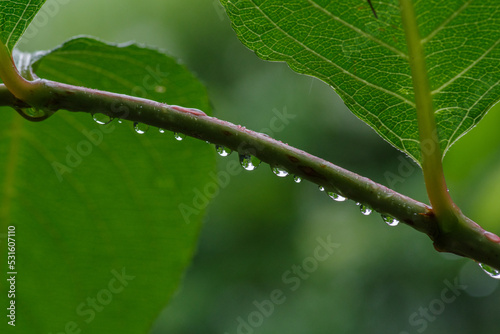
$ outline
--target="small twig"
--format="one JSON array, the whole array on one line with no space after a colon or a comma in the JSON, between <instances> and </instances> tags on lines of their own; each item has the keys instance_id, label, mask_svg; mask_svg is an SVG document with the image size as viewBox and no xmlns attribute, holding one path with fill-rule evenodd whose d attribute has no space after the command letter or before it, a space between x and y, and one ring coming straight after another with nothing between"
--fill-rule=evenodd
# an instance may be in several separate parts
<instances>
[{"instance_id":1,"label":"small twig","mask_svg":"<svg viewBox=\"0 0 500 334\"><path fill-rule=\"evenodd\" d=\"M53 111L61 109L74 112L102 113L112 117L138 122L180 133L229 148L241 154L251 154L272 166L277 166L295 175L324 187L326 192L330 191L338 193L354 201L363 203L377 211L394 217L417 230L426 234L434 241L435 248L441 251L450 252L471 258L496 268L500 268L500 238L493 234L485 231L478 225L464 217L464 228L453 234L442 232L439 227L439 222L429 206L394 191L369 179L356 174L315 156L271 138L264 134L249 130L244 127L211 117L198 110L175 106L130 96L69 85L41 79L37 88L38 108ZM7 90L4 85L0 85L0 105L7 105L17 100Z\"/></svg>"}]
</instances>

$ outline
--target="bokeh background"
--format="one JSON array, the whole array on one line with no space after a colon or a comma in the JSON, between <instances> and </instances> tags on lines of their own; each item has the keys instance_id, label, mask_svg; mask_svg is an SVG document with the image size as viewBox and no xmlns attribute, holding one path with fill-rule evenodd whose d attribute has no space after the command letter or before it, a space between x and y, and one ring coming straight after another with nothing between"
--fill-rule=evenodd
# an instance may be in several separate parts
<instances>
[{"instance_id":1,"label":"bokeh background","mask_svg":"<svg viewBox=\"0 0 500 334\"><path fill-rule=\"evenodd\" d=\"M177 294L152 325L151 334L168 333L357 333L495 333L498 325L497 311L500 294L497 281L486 276L474 262L451 255L437 253L428 238L406 226L388 227L377 213L363 217L353 202L336 203L309 182L294 183L291 177L277 178L266 165L261 165L255 172L244 171L230 178L210 204L196 255ZM74 35L91 35L110 42L134 41L159 47L183 61L208 86L215 116L258 131L268 128L278 113L293 115L273 133L274 137L374 180L421 201L427 202L421 170L349 112L331 88L316 79L294 73L284 64L261 61L238 41L218 0L144 0L140 1L124 0L48 0L19 46L21 50L28 51L53 48ZM445 159L445 171L452 196L466 214L488 229L499 233L498 200L500 193L500 111L498 107L488 113L482 123L452 147ZM304 278L299 279L300 286L293 292L282 277L295 265L300 265L314 254L319 238L329 237L339 247ZM256 305L269 300L271 293L277 289L283 291L286 300L263 313ZM227 162L238 158L233 154L217 160L219 171L225 171ZM462 286L457 291L448 286Z\"/></svg>"}]
</instances>

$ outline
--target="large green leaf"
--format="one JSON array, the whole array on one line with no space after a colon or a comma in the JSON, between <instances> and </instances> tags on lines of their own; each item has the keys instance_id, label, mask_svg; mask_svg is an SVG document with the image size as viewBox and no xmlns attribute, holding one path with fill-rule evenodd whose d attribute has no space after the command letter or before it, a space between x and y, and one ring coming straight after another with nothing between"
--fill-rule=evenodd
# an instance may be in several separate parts
<instances>
[{"instance_id":1,"label":"large green leaf","mask_svg":"<svg viewBox=\"0 0 500 334\"><path fill-rule=\"evenodd\" d=\"M420 162L420 150L417 121L408 54L397 0L382 0L373 2L379 19L376 19L367 2L356 0L337 1L319 0L295 0L289 1L265 0L222 0L235 30L243 43L265 60L286 61L293 70L320 78L334 88L354 114L371 126L387 141ZM436 114L441 148L444 155L451 145L479 122L485 114L500 98L500 2L496 0L462 0L458 1L436 0L415 1L417 18L426 54L426 59Z\"/></svg>"},{"instance_id":2,"label":"large green leaf","mask_svg":"<svg viewBox=\"0 0 500 334\"><path fill-rule=\"evenodd\" d=\"M13 49L15 45L37 13L45 2L45 0L0 0L0 34L1 42L8 46L9 51Z\"/></svg>"},{"instance_id":3,"label":"large green leaf","mask_svg":"<svg viewBox=\"0 0 500 334\"><path fill-rule=\"evenodd\" d=\"M3 109L0 113L0 203L0 233L6 233L8 226L15 226L17 245L17 325L13 333L92 333L146 333L179 284L180 279L193 254L207 198L198 195L207 184L213 184L208 174L215 166L214 149L203 142L188 138L181 142L175 140L172 133L161 133L154 127L142 135L135 132L129 122L100 125L94 122L89 114L73 114L60 110L45 122L29 123L11 110ZM36 73L41 77L72 84L136 95L180 105L209 110L209 105L205 89L185 68L163 53L135 45L115 46L85 38L70 41L42 57L36 64ZM0 258L6 260L6 246L2 238ZM6 286L2 282L0 294L6 296Z\"/></svg>"}]
</instances>

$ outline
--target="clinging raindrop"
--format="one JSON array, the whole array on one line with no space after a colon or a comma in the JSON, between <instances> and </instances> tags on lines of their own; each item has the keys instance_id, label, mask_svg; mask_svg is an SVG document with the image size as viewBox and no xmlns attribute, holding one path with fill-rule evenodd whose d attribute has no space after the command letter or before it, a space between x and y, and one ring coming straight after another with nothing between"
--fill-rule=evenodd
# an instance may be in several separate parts
<instances>
[{"instance_id":1,"label":"clinging raindrop","mask_svg":"<svg viewBox=\"0 0 500 334\"><path fill-rule=\"evenodd\" d=\"M94 113L96 114L92 114L92 117L95 122L101 125L104 125L110 123L113 119L113 118L105 114L99 113Z\"/></svg>"},{"instance_id":2,"label":"clinging raindrop","mask_svg":"<svg viewBox=\"0 0 500 334\"><path fill-rule=\"evenodd\" d=\"M179 141L181 141L186 137L185 134L179 133L175 132L177 133L174 133L174 138Z\"/></svg>"},{"instance_id":3,"label":"clinging raindrop","mask_svg":"<svg viewBox=\"0 0 500 334\"><path fill-rule=\"evenodd\" d=\"M336 193L332 192L328 192L328 196L334 200L340 202L342 202L346 200L346 198Z\"/></svg>"},{"instance_id":4,"label":"clinging raindrop","mask_svg":"<svg viewBox=\"0 0 500 334\"><path fill-rule=\"evenodd\" d=\"M248 171L252 171L254 170L260 165L261 161L257 158L253 156L246 154L239 154L239 158L241 166L246 170Z\"/></svg>"},{"instance_id":5,"label":"clinging raindrop","mask_svg":"<svg viewBox=\"0 0 500 334\"><path fill-rule=\"evenodd\" d=\"M229 156L232 152L232 150L221 145L216 145L216 150L219 155L223 157Z\"/></svg>"},{"instance_id":6,"label":"clinging raindrop","mask_svg":"<svg viewBox=\"0 0 500 334\"><path fill-rule=\"evenodd\" d=\"M279 177L284 177L288 176L289 173L287 171L277 167L273 167L272 169L273 173Z\"/></svg>"},{"instance_id":7,"label":"clinging raindrop","mask_svg":"<svg viewBox=\"0 0 500 334\"><path fill-rule=\"evenodd\" d=\"M149 125L137 122L134 122L134 130L139 134L144 134L149 129Z\"/></svg>"},{"instance_id":8,"label":"clinging raindrop","mask_svg":"<svg viewBox=\"0 0 500 334\"><path fill-rule=\"evenodd\" d=\"M298 176L294 176L294 181L295 183L299 183L303 180Z\"/></svg>"},{"instance_id":9,"label":"clinging raindrop","mask_svg":"<svg viewBox=\"0 0 500 334\"><path fill-rule=\"evenodd\" d=\"M381 214L382 219L390 226L397 226L399 224L399 220L389 215L385 214Z\"/></svg>"},{"instance_id":10,"label":"clinging raindrop","mask_svg":"<svg viewBox=\"0 0 500 334\"><path fill-rule=\"evenodd\" d=\"M368 207L363 204L357 203L357 205L359 205L361 213L366 216L370 215L372 213L372 209Z\"/></svg>"},{"instance_id":11,"label":"clinging raindrop","mask_svg":"<svg viewBox=\"0 0 500 334\"><path fill-rule=\"evenodd\" d=\"M496 279L500 279L500 271L497 270L493 268L488 265L481 263L479 263L479 265L483 270L484 271L491 277Z\"/></svg>"},{"instance_id":12,"label":"clinging raindrop","mask_svg":"<svg viewBox=\"0 0 500 334\"><path fill-rule=\"evenodd\" d=\"M24 117L32 120L35 119L44 119L50 116L52 113L45 112L44 110L36 108L15 108L16 111Z\"/></svg>"}]
</instances>

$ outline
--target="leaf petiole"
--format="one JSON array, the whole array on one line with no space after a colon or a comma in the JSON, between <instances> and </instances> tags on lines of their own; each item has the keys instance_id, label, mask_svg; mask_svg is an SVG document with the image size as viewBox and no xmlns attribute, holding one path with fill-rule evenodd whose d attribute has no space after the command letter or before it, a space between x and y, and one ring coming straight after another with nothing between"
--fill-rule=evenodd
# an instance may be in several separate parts
<instances>
[{"instance_id":1,"label":"leaf petiole","mask_svg":"<svg viewBox=\"0 0 500 334\"><path fill-rule=\"evenodd\" d=\"M0 78L8 89L16 98L29 104L37 104L38 96L42 92L38 87L42 84L40 80L29 81L22 77L18 70L10 53L6 46L3 42L0 42Z\"/></svg>"},{"instance_id":2,"label":"leaf petiole","mask_svg":"<svg viewBox=\"0 0 500 334\"><path fill-rule=\"evenodd\" d=\"M439 143L439 139L433 104L422 42L419 32L412 0L400 0L401 15L407 43L409 55L409 64L411 69L417 114L422 160L422 168L428 196L433 210L439 221L441 221L445 231L453 229L456 221L456 217L461 216L461 212L453 202L449 194L445 180L442 163L442 156Z\"/></svg>"}]
</instances>

